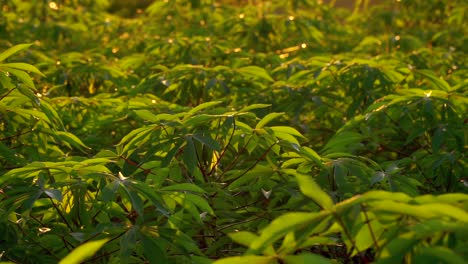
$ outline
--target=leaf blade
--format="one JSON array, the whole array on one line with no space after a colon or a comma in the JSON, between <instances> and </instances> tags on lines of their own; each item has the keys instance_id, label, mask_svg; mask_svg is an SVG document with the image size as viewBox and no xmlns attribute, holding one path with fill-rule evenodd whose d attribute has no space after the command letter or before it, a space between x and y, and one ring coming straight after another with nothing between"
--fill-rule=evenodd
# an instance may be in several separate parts
<instances>
[{"instance_id":1,"label":"leaf blade","mask_svg":"<svg viewBox=\"0 0 468 264\"><path fill-rule=\"evenodd\" d=\"M108 239L100 239L102 240L91 241L81 245L76 248L69 254L58 263L60 264L78 264L91 257L103 246L110 240Z\"/></svg>"}]
</instances>

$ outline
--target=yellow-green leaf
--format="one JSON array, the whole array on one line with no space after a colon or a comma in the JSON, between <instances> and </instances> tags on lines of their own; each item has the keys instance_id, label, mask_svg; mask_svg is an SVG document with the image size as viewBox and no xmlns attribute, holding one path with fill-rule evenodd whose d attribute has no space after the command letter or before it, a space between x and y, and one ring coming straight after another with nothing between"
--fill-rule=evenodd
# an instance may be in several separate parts
<instances>
[{"instance_id":1,"label":"yellow-green leaf","mask_svg":"<svg viewBox=\"0 0 468 264\"><path fill-rule=\"evenodd\" d=\"M15 46L14 46L1 53L0 54L0 62L4 61L5 59L18 52L25 49L29 48L32 44L20 44Z\"/></svg>"},{"instance_id":2,"label":"yellow-green leaf","mask_svg":"<svg viewBox=\"0 0 468 264\"><path fill-rule=\"evenodd\" d=\"M213 263L214 264L263 264L276 263L276 261L274 257L268 256L237 256L233 257L229 257L218 260Z\"/></svg>"},{"instance_id":3,"label":"yellow-green leaf","mask_svg":"<svg viewBox=\"0 0 468 264\"><path fill-rule=\"evenodd\" d=\"M279 117L285 114L283 113L271 113L267 115L258 122L256 126L256 129L260 129L262 128L268 123L274 119Z\"/></svg>"},{"instance_id":4,"label":"yellow-green leaf","mask_svg":"<svg viewBox=\"0 0 468 264\"><path fill-rule=\"evenodd\" d=\"M286 169L282 171L295 176L298 182L299 187L302 193L313 200L317 205L324 209L331 209L334 205L333 201L328 194L324 192L311 176L302 174L292 169Z\"/></svg>"},{"instance_id":5,"label":"yellow-green leaf","mask_svg":"<svg viewBox=\"0 0 468 264\"><path fill-rule=\"evenodd\" d=\"M109 239L103 239L101 240L91 241L81 245L76 248L69 254L58 263L61 264L78 264L93 256Z\"/></svg>"}]
</instances>

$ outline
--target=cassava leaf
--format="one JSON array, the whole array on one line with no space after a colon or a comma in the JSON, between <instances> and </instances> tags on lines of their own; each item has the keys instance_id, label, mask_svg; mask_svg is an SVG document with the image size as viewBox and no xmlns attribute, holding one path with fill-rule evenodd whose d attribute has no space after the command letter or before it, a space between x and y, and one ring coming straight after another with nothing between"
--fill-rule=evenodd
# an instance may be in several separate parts
<instances>
[{"instance_id":1,"label":"cassava leaf","mask_svg":"<svg viewBox=\"0 0 468 264\"><path fill-rule=\"evenodd\" d=\"M87 259L91 257L102 247L110 240L108 239L100 239L102 240L91 241L81 245L76 248L58 263L61 264L78 264L83 262Z\"/></svg>"},{"instance_id":2,"label":"cassava leaf","mask_svg":"<svg viewBox=\"0 0 468 264\"><path fill-rule=\"evenodd\" d=\"M5 59L22 50L29 48L32 44L18 44L20 45L16 45L0 53L0 62L4 61Z\"/></svg>"},{"instance_id":3,"label":"cassava leaf","mask_svg":"<svg viewBox=\"0 0 468 264\"><path fill-rule=\"evenodd\" d=\"M328 194L324 192L314 180L311 176L302 174L295 170L289 169L283 169L284 172L295 176L298 182L299 187L302 193L313 200L315 203L323 209L331 209L334 205L333 201Z\"/></svg>"},{"instance_id":4,"label":"cassava leaf","mask_svg":"<svg viewBox=\"0 0 468 264\"><path fill-rule=\"evenodd\" d=\"M266 70L260 67L256 66L247 66L245 67L244 67L237 69L237 73L238 72L244 75L244 76L257 78L266 80L270 82L274 82L274 81L270 75L268 74Z\"/></svg>"},{"instance_id":5,"label":"cassava leaf","mask_svg":"<svg viewBox=\"0 0 468 264\"><path fill-rule=\"evenodd\" d=\"M270 113L261 119L257 124L255 128L255 129L259 129L263 128L266 124L272 121L272 120L284 115L284 113Z\"/></svg>"}]
</instances>

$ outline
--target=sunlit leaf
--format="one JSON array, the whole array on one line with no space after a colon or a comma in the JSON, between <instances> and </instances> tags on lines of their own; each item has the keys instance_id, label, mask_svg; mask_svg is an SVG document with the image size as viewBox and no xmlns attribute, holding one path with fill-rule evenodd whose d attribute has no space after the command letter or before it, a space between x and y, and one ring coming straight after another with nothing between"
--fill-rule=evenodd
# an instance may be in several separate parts
<instances>
[{"instance_id":1,"label":"sunlit leaf","mask_svg":"<svg viewBox=\"0 0 468 264\"><path fill-rule=\"evenodd\" d=\"M3 67L7 67L17 69L19 70L32 72L40 75L44 77L46 76L41 72L34 66L30 64L24 63L3 63L5 64L0 64L0 68Z\"/></svg>"},{"instance_id":2,"label":"sunlit leaf","mask_svg":"<svg viewBox=\"0 0 468 264\"><path fill-rule=\"evenodd\" d=\"M319 255L307 253L291 256L287 256L283 258L284 262L287 264L303 264L308 263L325 264L329 264L333 263L332 261Z\"/></svg>"},{"instance_id":3,"label":"sunlit leaf","mask_svg":"<svg viewBox=\"0 0 468 264\"><path fill-rule=\"evenodd\" d=\"M14 46L0 53L0 62L4 61L5 59L18 52L25 49L29 48L32 44L21 44Z\"/></svg>"},{"instance_id":4,"label":"sunlit leaf","mask_svg":"<svg viewBox=\"0 0 468 264\"><path fill-rule=\"evenodd\" d=\"M274 257L270 256L238 256L234 257L229 257L218 260L212 263L215 264L245 264L251 263L264 264L271 264L276 263L276 261Z\"/></svg>"},{"instance_id":5,"label":"sunlit leaf","mask_svg":"<svg viewBox=\"0 0 468 264\"><path fill-rule=\"evenodd\" d=\"M100 239L102 240L91 241L81 245L76 248L58 263L62 264L79 264L93 256L97 251L109 241L109 239Z\"/></svg>"},{"instance_id":6,"label":"sunlit leaf","mask_svg":"<svg viewBox=\"0 0 468 264\"><path fill-rule=\"evenodd\" d=\"M244 67L237 69L238 72L246 76L251 77L262 79L266 80L270 82L275 82L267 72L266 70L257 66L247 66L245 67Z\"/></svg>"},{"instance_id":7,"label":"sunlit leaf","mask_svg":"<svg viewBox=\"0 0 468 264\"><path fill-rule=\"evenodd\" d=\"M311 176L302 174L296 171L288 169L283 170L287 173L295 176L298 182L299 187L302 193L313 200L315 203L323 209L331 209L334 204L332 200L328 194L324 192L314 180Z\"/></svg>"},{"instance_id":8,"label":"sunlit leaf","mask_svg":"<svg viewBox=\"0 0 468 264\"><path fill-rule=\"evenodd\" d=\"M255 128L255 129L259 129L263 128L266 124L272 121L272 120L284 115L284 113L270 113L261 119L257 124Z\"/></svg>"}]
</instances>

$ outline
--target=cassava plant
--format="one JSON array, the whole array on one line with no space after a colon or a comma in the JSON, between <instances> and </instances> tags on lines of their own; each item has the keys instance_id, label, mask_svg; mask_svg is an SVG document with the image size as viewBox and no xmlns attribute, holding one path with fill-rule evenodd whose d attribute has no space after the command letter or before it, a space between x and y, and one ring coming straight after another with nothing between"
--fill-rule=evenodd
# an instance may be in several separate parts
<instances>
[{"instance_id":1,"label":"cassava plant","mask_svg":"<svg viewBox=\"0 0 468 264\"><path fill-rule=\"evenodd\" d=\"M291 1L215 1L209 0L101 1L29 1L9 0L0 3L0 261L12 263L453 263L465 263L468 255L466 153L467 72L465 11L467 3L460 1L355 1L353 8L341 8L338 1L295 0Z\"/></svg>"}]
</instances>

